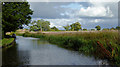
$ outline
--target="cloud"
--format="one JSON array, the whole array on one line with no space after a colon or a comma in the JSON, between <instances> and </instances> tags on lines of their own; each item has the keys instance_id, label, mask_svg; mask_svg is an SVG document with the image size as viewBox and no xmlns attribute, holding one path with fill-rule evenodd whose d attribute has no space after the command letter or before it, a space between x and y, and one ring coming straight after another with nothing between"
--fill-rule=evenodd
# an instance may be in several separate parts
<instances>
[{"instance_id":1,"label":"cloud","mask_svg":"<svg viewBox=\"0 0 120 67\"><path fill-rule=\"evenodd\" d=\"M99 25L103 28L108 27L106 28L114 27L118 25L117 23L119 22L117 20L118 16L117 18L118 13L118 9L117 5L118 6L117 2L94 2L89 0L88 2L34 2L30 3L31 7L34 11L32 18L33 19L35 20L42 19L49 21L50 21L51 25L49 26L51 27L55 26L61 30L64 30L63 26L67 25L68 23L69 25L75 22L80 22L82 26L82 28L86 28L89 29L93 28L97 25Z\"/></svg>"},{"instance_id":2,"label":"cloud","mask_svg":"<svg viewBox=\"0 0 120 67\"><path fill-rule=\"evenodd\" d=\"M88 1L97 2L118 2L120 0L28 0L26 1L33 2L90 2Z\"/></svg>"},{"instance_id":3,"label":"cloud","mask_svg":"<svg viewBox=\"0 0 120 67\"><path fill-rule=\"evenodd\" d=\"M58 2L59 3L53 2L48 3L46 2L29 2L30 6L31 4L30 8L34 11L32 17L33 18L41 18L46 19L44 18L52 19L61 18L65 18L65 15L64 17L62 16L61 15L62 12L66 12L64 11L67 9L59 7L61 5L65 5L66 4L66 5L70 3L60 3Z\"/></svg>"},{"instance_id":4,"label":"cloud","mask_svg":"<svg viewBox=\"0 0 120 67\"><path fill-rule=\"evenodd\" d=\"M89 2L101 2L99 3L104 2L119 2L120 0L89 0Z\"/></svg>"},{"instance_id":5,"label":"cloud","mask_svg":"<svg viewBox=\"0 0 120 67\"><path fill-rule=\"evenodd\" d=\"M105 3L97 2L99 3L95 2L97 3L91 2L90 1L91 5L92 6L85 7L79 4L79 9L73 9L73 6L71 9L70 5L65 6L67 7L63 6L63 8L67 8L70 9L65 12L61 14L63 14L69 16L70 18L74 18L85 17L113 17L114 15L111 10L109 6L107 6L106 8ZM72 5L73 5L73 4L72 3ZM75 3L75 5L76 5L76 4ZM78 5L78 4L77 3L77 5Z\"/></svg>"},{"instance_id":6,"label":"cloud","mask_svg":"<svg viewBox=\"0 0 120 67\"><path fill-rule=\"evenodd\" d=\"M33 11L34 9L34 12L32 16L34 18L39 18L37 17L41 18L46 19L44 18L53 19L64 18L68 19L71 18L75 18L90 17L88 18L93 17L101 17L110 18L117 17L118 13L117 15L118 11L117 13L117 3L115 2L116 3L112 2L99 2L89 1L87 2L30 2L31 8Z\"/></svg>"},{"instance_id":7,"label":"cloud","mask_svg":"<svg viewBox=\"0 0 120 67\"><path fill-rule=\"evenodd\" d=\"M101 19L97 19L89 21L91 22L98 23L99 22L103 22L105 20Z\"/></svg>"}]
</instances>

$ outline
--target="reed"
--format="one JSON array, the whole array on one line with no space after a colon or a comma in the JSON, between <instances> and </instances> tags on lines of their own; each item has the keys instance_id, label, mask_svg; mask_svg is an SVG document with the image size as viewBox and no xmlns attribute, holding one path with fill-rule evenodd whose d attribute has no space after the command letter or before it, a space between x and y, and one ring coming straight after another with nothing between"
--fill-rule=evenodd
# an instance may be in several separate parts
<instances>
[{"instance_id":1,"label":"reed","mask_svg":"<svg viewBox=\"0 0 120 67\"><path fill-rule=\"evenodd\" d=\"M49 33L30 33L28 32L22 35L26 37L31 37L42 38L47 40L51 43L57 44L58 45L62 47L74 50L84 53L85 55L94 56L97 58L104 59L105 59L109 60L111 64L120 64L120 42L118 41L119 37L118 39L119 35L118 37L118 31L97 31L91 32L92 31L88 32L68 32L70 33L66 32L51 33L47 32Z\"/></svg>"}]
</instances>

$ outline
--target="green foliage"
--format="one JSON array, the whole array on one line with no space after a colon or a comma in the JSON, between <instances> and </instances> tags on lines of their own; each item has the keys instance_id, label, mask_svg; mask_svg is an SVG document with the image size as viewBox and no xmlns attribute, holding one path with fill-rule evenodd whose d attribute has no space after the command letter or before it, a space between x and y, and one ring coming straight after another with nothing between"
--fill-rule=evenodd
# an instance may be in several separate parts
<instances>
[{"instance_id":1,"label":"green foliage","mask_svg":"<svg viewBox=\"0 0 120 67\"><path fill-rule=\"evenodd\" d=\"M70 25L71 29L71 31L79 31L81 28L81 24L79 22L75 22L77 23L74 23Z\"/></svg>"},{"instance_id":2,"label":"green foliage","mask_svg":"<svg viewBox=\"0 0 120 67\"><path fill-rule=\"evenodd\" d=\"M65 26L63 26L66 31L69 31L70 26L68 24Z\"/></svg>"},{"instance_id":3,"label":"green foliage","mask_svg":"<svg viewBox=\"0 0 120 67\"><path fill-rule=\"evenodd\" d=\"M46 31L50 31L50 25L49 27L50 23L49 21L44 21L42 18L41 20L33 21L31 24L31 26L29 26L31 31L38 30L40 30L43 31L41 30Z\"/></svg>"},{"instance_id":4,"label":"green foliage","mask_svg":"<svg viewBox=\"0 0 120 67\"><path fill-rule=\"evenodd\" d=\"M83 31L87 31L87 29L83 29Z\"/></svg>"},{"instance_id":5,"label":"green foliage","mask_svg":"<svg viewBox=\"0 0 120 67\"><path fill-rule=\"evenodd\" d=\"M14 40L14 38L2 38L4 39L0 40L0 46L3 45L1 46L7 45L13 42ZM2 43L1 44L1 42L2 42Z\"/></svg>"},{"instance_id":6,"label":"green foliage","mask_svg":"<svg viewBox=\"0 0 120 67\"><path fill-rule=\"evenodd\" d=\"M103 28L103 30L109 30L109 28Z\"/></svg>"},{"instance_id":7,"label":"green foliage","mask_svg":"<svg viewBox=\"0 0 120 67\"><path fill-rule=\"evenodd\" d=\"M116 29L119 30L120 30L120 26L117 26Z\"/></svg>"},{"instance_id":8,"label":"green foliage","mask_svg":"<svg viewBox=\"0 0 120 67\"><path fill-rule=\"evenodd\" d=\"M71 33L55 34L41 34L43 33L38 34L26 33L22 36L33 37L40 38L48 40L51 43L53 43L65 48L79 51L85 54L86 55L90 55L94 56L98 58L107 59L111 62L115 64L119 64L120 62L120 46L117 44L120 44L118 41L118 32L108 31L98 31L100 32L95 33L97 32L84 32L84 34L79 32L77 33ZM105 51L102 51L100 47L98 47L97 41L99 41L102 45L103 43L104 48L110 51L111 55L112 54L114 55L112 57L114 58L106 57L106 55L101 53ZM112 51L107 48L109 48L108 44L109 45L110 43L111 45L114 50L113 53Z\"/></svg>"},{"instance_id":9,"label":"green foliage","mask_svg":"<svg viewBox=\"0 0 120 67\"><path fill-rule=\"evenodd\" d=\"M51 28L51 31L59 31L59 29L54 26L54 27Z\"/></svg>"},{"instance_id":10,"label":"green foliage","mask_svg":"<svg viewBox=\"0 0 120 67\"><path fill-rule=\"evenodd\" d=\"M33 12L30 8L30 4L29 6L28 2L4 2L4 4L2 4L2 28L4 32L4 33L14 31L16 30L24 24L26 24L26 25L30 23L31 17L30 15L34 14L33 13Z\"/></svg>"},{"instance_id":11,"label":"green foliage","mask_svg":"<svg viewBox=\"0 0 120 67\"><path fill-rule=\"evenodd\" d=\"M101 30L101 27L99 25L95 27L97 30Z\"/></svg>"},{"instance_id":12,"label":"green foliage","mask_svg":"<svg viewBox=\"0 0 120 67\"><path fill-rule=\"evenodd\" d=\"M91 31L95 31L95 29L91 29Z\"/></svg>"},{"instance_id":13,"label":"green foliage","mask_svg":"<svg viewBox=\"0 0 120 67\"><path fill-rule=\"evenodd\" d=\"M116 30L113 26L110 30Z\"/></svg>"}]
</instances>

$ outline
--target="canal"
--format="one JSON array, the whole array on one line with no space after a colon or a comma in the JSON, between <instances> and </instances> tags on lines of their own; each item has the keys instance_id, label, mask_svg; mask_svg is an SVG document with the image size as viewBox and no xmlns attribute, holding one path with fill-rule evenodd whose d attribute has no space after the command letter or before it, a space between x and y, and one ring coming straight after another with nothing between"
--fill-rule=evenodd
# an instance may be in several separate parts
<instances>
[{"instance_id":1,"label":"canal","mask_svg":"<svg viewBox=\"0 0 120 67\"><path fill-rule=\"evenodd\" d=\"M85 56L85 55L78 53L80 52L68 50L57 46L57 45L52 44L45 40L42 40L37 38L27 37L17 36L16 41L16 42L13 47L3 50L2 55L3 53L3 65L99 65L101 61L102 60L97 60L93 57Z\"/></svg>"}]
</instances>

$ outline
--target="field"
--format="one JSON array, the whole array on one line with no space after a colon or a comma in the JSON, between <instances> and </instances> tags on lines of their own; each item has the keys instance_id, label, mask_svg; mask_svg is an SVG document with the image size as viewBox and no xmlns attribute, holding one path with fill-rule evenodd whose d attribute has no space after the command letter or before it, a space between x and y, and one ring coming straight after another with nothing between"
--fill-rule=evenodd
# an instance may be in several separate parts
<instances>
[{"instance_id":1,"label":"field","mask_svg":"<svg viewBox=\"0 0 120 67\"><path fill-rule=\"evenodd\" d=\"M97 59L108 59L106 60L110 61L111 64L120 64L120 43L118 39L119 39L118 31L114 31L115 30L111 31L73 31L75 32L71 31L69 31L65 32L67 31L55 32L27 32L23 34L17 33L17 34L27 37L32 37L44 39L48 40L51 43L53 43L59 46L63 47L67 49L70 49L78 51L85 54L86 55L90 56L94 56Z\"/></svg>"}]
</instances>

